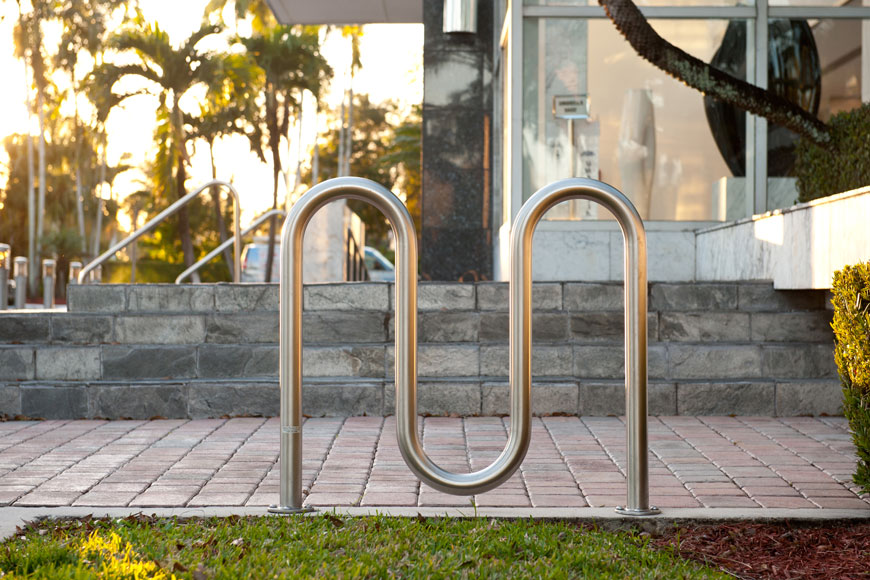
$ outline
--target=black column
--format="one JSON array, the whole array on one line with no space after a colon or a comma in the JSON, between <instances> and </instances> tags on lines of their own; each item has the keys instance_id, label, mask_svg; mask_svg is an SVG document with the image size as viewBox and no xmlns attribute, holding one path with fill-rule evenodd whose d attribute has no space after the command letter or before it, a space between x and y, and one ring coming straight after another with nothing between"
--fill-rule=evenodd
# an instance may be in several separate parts
<instances>
[{"instance_id":1,"label":"black column","mask_svg":"<svg viewBox=\"0 0 870 580\"><path fill-rule=\"evenodd\" d=\"M421 273L425 279L448 281L492 280L491 182L492 136L492 59L493 25L492 0L479 0L478 29L477 34L443 34L442 29L443 0L423 0L423 21L425 26L422 167L422 214Z\"/></svg>"}]
</instances>

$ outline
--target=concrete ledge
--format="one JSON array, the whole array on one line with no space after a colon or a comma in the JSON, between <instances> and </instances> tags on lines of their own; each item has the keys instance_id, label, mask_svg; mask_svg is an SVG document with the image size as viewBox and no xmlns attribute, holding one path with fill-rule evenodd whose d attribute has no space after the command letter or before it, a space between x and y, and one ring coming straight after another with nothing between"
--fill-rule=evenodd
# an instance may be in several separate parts
<instances>
[{"instance_id":1,"label":"concrete ledge","mask_svg":"<svg viewBox=\"0 0 870 580\"><path fill-rule=\"evenodd\" d=\"M700 281L755 280L772 280L776 289L830 289L833 273L846 265L866 260L870 254L870 230L867 226L867 218L870 214L870 186L851 191L696 232L696 252L695 279Z\"/></svg>"},{"instance_id":2,"label":"concrete ledge","mask_svg":"<svg viewBox=\"0 0 870 580\"><path fill-rule=\"evenodd\" d=\"M0 415L62 418L163 416L175 418L277 414L279 316L277 284L218 284L193 286L141 285L82 286L71 289L72 312L0 312ZM831 316L823 291L775 291L770 283L668 283L650 284L648 375L651 413L725 414L766 412L783 416L838 414L841 400L833 358ZM617 283L551 282L533 284L532 347L533 413L609 415L624 413L624 341L623 286ZM437 283L420 283L418 371L421 413L436 415L506 414L509 355L507 283ZM306 413L313 415L381 415L393 412L394 314L390 305L395 286L385 283L314 284L305 288L303 371L306 385Z\"/></svg>"},{"instance_id":3,"label":"concrete ledge","mask_svg":"<svg viewBox=\"0 0 870 580\"><path fill-rule=\"evenodd\" d=\"M337 507L306 513L305 517L316 517L324 513L353 517L380 515L393 517L412 518L419 516L429 517L564 520L593 523L608 531L641 530L651 532L662 532L680 525L733 522L786 523L810 525L845 523L862 523L870 521L870 512L841 509L798 509L680 508L662 508L660 515L643 517L621 516L612 508L539 508L491 507L463 508L462 507ZM199 508L182 507L168 508L151 508L131 507L111 508L89 507L0 507L0 540L13 536L18 528L29 522L37 522L49 519L81 518L90 516L96 518L121 518L138 514L147 516L183 519L217 517L246 516L283 517L268 513L265 507L246 507L215 506Z\"/></svg>"}]
</instances>

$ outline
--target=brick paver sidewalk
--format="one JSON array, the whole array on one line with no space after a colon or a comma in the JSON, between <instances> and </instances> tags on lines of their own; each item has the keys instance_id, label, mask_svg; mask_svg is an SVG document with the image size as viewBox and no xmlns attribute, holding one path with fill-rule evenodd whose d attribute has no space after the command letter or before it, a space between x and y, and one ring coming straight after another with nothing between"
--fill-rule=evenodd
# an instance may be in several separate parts
<instances>
[{"instance_id":1,"label":"brick paver sidewalk","mask_svg":"<svg viewBox=\"0 0 870 580\"><path fill-rule=\"evenodd\" d=\"M0 422L0 506L89 506L110 507L267 506L278 499L278 419L243 418L224 420L83 421ZM445 495L420 484L403 463L397 447L393 417L309 418L304 427L304 485L310 493L306 502L315 506L464 506L557 507L614 506L625 502L625 423L617 417L547 417L534 419L532 445L520 470L500 488L473 498ZM651 502L661 507L840 508L870 511L870 497L859 498L851 481L856 459L843 418L651 417L649 428ZM424 448L444 468L459 471L481 468L496 458L506 442L508 418L481 417L477 418L428 418L422 421Z\"/></svg>"}]
</instances>

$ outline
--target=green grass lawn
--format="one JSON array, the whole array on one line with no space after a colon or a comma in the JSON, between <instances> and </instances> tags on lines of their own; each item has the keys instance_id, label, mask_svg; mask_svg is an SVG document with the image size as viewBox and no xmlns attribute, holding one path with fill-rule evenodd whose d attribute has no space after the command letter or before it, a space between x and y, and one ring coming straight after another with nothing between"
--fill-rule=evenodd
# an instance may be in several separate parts
<instances>
[{"instance_id":1,"label":"green grass lawn","mask_svg":"<svg viewBox=\"0 0 870 580\"><path fill-rule=\"evenodd\" d=\"M313 517L267 517L192 519L155 519L139 516L116 520L70 520L34 525L0 545L0 578L16 578L270 578L319 577L328 578L669 578L726 578L721 572L678 558L669 551L653 549L644 536L584 529L568 522L544 522L477 519L425 518L407 519L380 517L340 518L329 514Z\"/></svg>"}]
</instances>

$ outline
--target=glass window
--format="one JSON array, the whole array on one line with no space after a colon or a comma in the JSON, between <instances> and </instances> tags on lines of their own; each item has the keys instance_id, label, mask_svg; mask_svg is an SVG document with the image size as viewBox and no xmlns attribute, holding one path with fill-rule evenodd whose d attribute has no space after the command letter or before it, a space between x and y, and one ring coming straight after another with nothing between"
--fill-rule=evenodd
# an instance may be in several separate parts
<instances>
[{"instance_id":1,"label":"glass window","mask_svg":"<svg viewBox=\"0 0 870 580\"><path fill-rule=\"evenodd\" d=\"M720 6L741 6L754 5L754 0L635 0L635 4L639 6L662 6L677 7ZM597 0L524 0L525 6L598 6ZM833 2L837 0L805 0L818 3L828 1ZM780 0L783 2L791 1L792 2L802 0Z\"/></svg>"},{"instance_id":2,"label":"glass window","mask_svg":"<svg viewBox=\"0 0 870 580\"><path fill-rule=\"evenodd\" d=\"M702 94L682 84L639 57L609 20L559 19L525 19L523 35L523 135L524 199L545 184L571 175L598 178L629 195L645 219L702 221L732 219L728 207L744 216L748 207L745 188L731 186L730 199L722 199L722 180L745 181L745 177L735 177L717 143L731 128L709 115ZM654 20L650 23L664 38L707 63L715 57L730 63L732 75L745 76L746 41L745 22L720 20ZM610 219L609 213L588 202L569 202L551 210L547 219ZM586 100L589 116L585 119L562 119L554 107L554 98L567 96Z\"/></svg>"},{"instance_id":3,"label":"glass window","mask_svg":"<svg viewBox=\"0 0 870 580\"><path fill-rule=\"evenodd\" d=\"M862 2L854 0L844 2L843 0L769 0L768 3L770 7L780 7L784 6L797 7L830 7L835 8L841 6L860 6Z\"/></svg>"}]
</instances>

